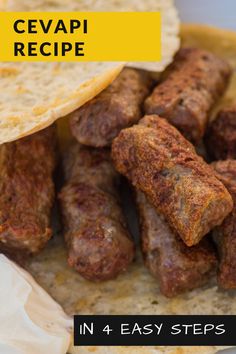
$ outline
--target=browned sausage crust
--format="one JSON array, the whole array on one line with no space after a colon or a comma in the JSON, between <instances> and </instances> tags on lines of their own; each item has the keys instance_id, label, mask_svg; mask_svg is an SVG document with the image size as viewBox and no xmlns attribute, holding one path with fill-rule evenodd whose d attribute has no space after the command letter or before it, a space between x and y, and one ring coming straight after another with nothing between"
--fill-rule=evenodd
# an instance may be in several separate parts
<instances>
[{"instance_id":1,"label":"browned sausage crust","mask_svg":"<svg viewBox=\"0 0 236 354\"><path fill-rule=\"evenodd\" d=\"M213 234L217 242L218 247L220 256L220 262L218 276L218 283L221 288L228 289L236 289L236 160L226 160L224 161L219 161L212 164L217 174L217 176L227 188L231 195L234 201L234 206L233 210L220 226L219 226L213 230Z\"/></svg>"},{"instance_id":2,"label":"browned sausage crust","mask_svg":"<svg viewBox=\"0 0 236 354\"><path fill-rule=\"evenodd\" d=\"M150 201L161 214L163 214L168 223L172 226L188 246L194 245L215 226L221 224L223 220L230 212L233 206L232 198L221 182L215 177L211 167L206 164L201 157L196 154L193 146L172 126L164 119L154 115L144 117L137 125L123 130L113 142L112 147L112 156L116 167L118 171L129 179L135 187L143 191L148 197Z\"/></svg>"},{"instance_id":3,"label":"browned sausage crust","mask_svg":"<svg viewBox=\"0 0 236 354\"><path fill-rule=\"evenodd\" d=\"M219 112L216 118L210 125L208 129L206 134L205 141L209 155L215 160L233 159L236 158L236 103L235 105L228 107L224 109Z\"/></svg>"},{"instance_id":4,"label":"browned sausage crust","mask_svg":"<svg viewBox=\"0 0 236 354\"><path fill-rule=\"evenodd\" d=\"M56 161L55 147L56 143L56 135L55 127L53 126L42 131L14 142L8 143L0 146L0 250L12 254L35 254L43 248L52 235L52 231L50 227L50 221L51 211L54 200L54 185L52 177Z\"/></svg>"},{"instance_id":5,"label":"browned sausage crust","mask_svg":"<svg viewBox=\"0 0 236 354\"><path fill-rule=\"evenodd\" d=\"M76 139L81 143L89 146L102 147L110 145L114 137L117 136L121 129L135 124L142 116L142 112L141 108L144 100L149 94L153 84L152 81L147 73L143 71L130 68L125 68L114 82L100 94L72 114L70 121L71 130Z\"/></svg>"},{"instance_id":6,"label":"browned sausage crust","mask_svg":"<svg viewBox=\"0 0 236 354\"><path fill-rule=\"evenodd\" d=\"M197 245L192 247L187 247L178 235L173 232L162 216L156 212L145 196L142 192L137 192L136 199L140 217L142 248L145 262L151 273L159 280L160 290L165 296L172 297L184 292L201 286L205 284L209 278L214 272L217 263L215 250L210 240L206 238Z\"/></svg>"},{"instance_id":7,"label":"browned sausage crust","mask_svg":"<svg viewBox=\"0 0 236 354\"><path fill-rule=\"evenodd\" d=\"M180 130L183 135L188 139L196 143L203 137L207 124L209 112L215 102L223 93L227 86L230 77L231 71L228 63L217 57L213 54L206 51L195 48L183 48L177 54L174 63L169 70L166 79L154 89L153 93L146 99L145 106L145 112L148 114L158 114L163 117Z\"/></svg>"},{"instance_id":8,"label":"browned sausage crust","mask_svg":"<svg viewBox=\"0 0 236 354\"><path fill-rule=\"evenodd\" d=\"M67 181L60 194L60 200L65 229L65 238L67 245L69 254L68 261L69 265L75 268L84 278L95 281L106 280L114 278L121 272L125 270L134 258L134 244L128 232L122 211L120 206L116 188L117 181L119 177L112 165L110 159L109 152L104 150L86 148L75 144L71 149L65 161L65 173Z\"/></svg>"}]
</instances>

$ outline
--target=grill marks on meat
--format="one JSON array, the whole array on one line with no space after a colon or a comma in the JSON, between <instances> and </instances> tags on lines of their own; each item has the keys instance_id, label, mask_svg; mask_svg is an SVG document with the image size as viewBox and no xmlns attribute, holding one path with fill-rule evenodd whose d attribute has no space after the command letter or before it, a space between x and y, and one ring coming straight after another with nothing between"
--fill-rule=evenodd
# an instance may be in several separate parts
<instances>
[{"instance_id":1,"label":"grill marks on meat","mask_svg":"<svg viewBox=\"0 0 236 354\"><path fill-rule=\"evenodd\" d=\"M227 217L222 224L213 230L213 234L218 246L220 257L220 262L218 274L218 283L221 288L226 289L236 289L236 256L235 258L236 250L236 160L230 160L218 161L212 164L216 172L217 176L222 182L226 187L230 193L233 199L234 203L234 207L232 212Z\"/></svg>"},{"instance_id":2,"label":"grill marks on meat","mask_svg":"<svg viewBox=\"0 0 236 354\"><path fill-rule=\"evenodd\" d=\"M69 254L68 261L70 266L75 268L84 278L95 281L106 280L114 278L121 272L125 270L132 261L134 257L134 244L128 232L119 201L116 189L119 176L115 171L111 163L108 151L82 147L77 144L71 148L64 165L65 174L67 181L60 194L60 200L65 229L65 237Z\"/></svg>"},{"instance_id":3,"label":"grill marks on meat","mask_svg":"<svg viewBox=\"0 0 236 354\"><path fill-rule=\"evenodd\" d=\"M202 240L197 246L187 247L178 235L174 233L161 215L156 212L156 211L148 201L143 193L136 191L136 200L139 212L141 231L142 249L146 266L148 267L153 276L159 279L160 289L163 294L168 297L172 297L184 292L201 286L205 284L214 272L217 263L215 251L213 246L208 239Z\"/></svg>"},{"instance_id":4,"label":"grill marks on meat","mask_svg":"<svg viewBox=\"0 0 236 354\"><path fill-rule=\"evenodd\" d=\"M0 146L0 250L6 252L11 255L26 254L35 254L43 248L52 235L52 231L50 227L50 221L51 211L54 200L54 185L52 177L56 162L56 155L55 151L56 143L56 136L55 125L44 130L14 142L4 144Z\"/></svg>"},{"instance_id":5,"label":"grill marks on meat","mask_svg":"<svg viewBox=\"0 0 236 354\"><path fill-rule=\"evenodd\" d=\"M137 125L123 130L113 142L112 147L112 156L117 170L128 178L134 186L142 191L148 196L149 200L158 212L162 214L170 225L180 236L188 246L192 246L196 244L215 226L221 224L224 219L230 212L233 206L232 198L224 186L212 173L212 169L196 154L193 146L172 126L164 119L154 115L144 117Z\"/></svg>"},{"instance_id":6,"label":"grill marks on meat","mask_svg":"<svg viewBox=\"0 0 236 354\"><path fill-rule=\"evenodd\" d=\"M72 114L70 121L71 129L72 133L81 144L97 147L102 147L110 145L112 141L119 133L122 129L138 122L138 121L142 116L142 105L144 100L148 95L153 85L152 79L150 77L146 72L129 68L125 68L114 82L110 86L97 96Z\"/></svg>"},{"instance_id":7,"label":"grill marks on meat","mask_svg":"<svg viewBox=\"0 0 236 354\"><path fill-rule=\"evenodd\" d=\"M234 159L236 158L236 103L233 106L225 108L219 112L216 118L210 125L208 129L206 134L205 141L209 155L215 160Z\"/></svg>"},{"instance_id":8,"label":"grill marks on meat","mask_svg":"<svg viewBox=\"0 0 236 354\"><path fill-rule=\"evenodd\" d=\"M208 120L208 116L211 109L216 100L223 94L227 86L231 74L231 70L228 63L217 57L213 54L196 48L183 48L177 54L174 63L170 67L166 77L163 82L156 87L151 95L146 99L145 106L145 112L148 114L157 114L165 118L178 129L188 139L196 143L203 137Z\"/></svg>"}]
</instances>

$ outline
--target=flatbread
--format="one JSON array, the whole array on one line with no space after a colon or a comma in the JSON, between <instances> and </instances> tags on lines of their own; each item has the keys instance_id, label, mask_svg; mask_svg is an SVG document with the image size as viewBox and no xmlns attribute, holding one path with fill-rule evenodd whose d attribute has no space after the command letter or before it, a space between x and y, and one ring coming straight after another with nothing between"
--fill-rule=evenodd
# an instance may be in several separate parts
<instances>
[{"instance_id":1,"label":"flatbread","mask_svg":"<svg viewBox=\"0 0 236 354\"><path fill-rule=\"evenodd\" d=\"M52 124L55 120L70 113L95 96L111 83L121 70L123 66L121 63L47 63L38 62L40 63L0 63L0 89L1 93L0 98L0 144L15 140L47 127Z\"/></svg>"},{"instance_id":2,"label":"flatbread","mask_svg":"<svg viewBox=\"0 0 236 354\"><path fill-rule=\"evenodd\" d=\"M86 281L67 265L65 248L59 225L54 237L49 243L48 247L29 264L28 269L42 286L60 303L69 315L78 314L193 314L236 314L235 292L225 292L218 290L215 280L206 286L170 300L161 295L159 291L158 283L149 273L144 266L140 254L125 274L121 275L115 280L96 284ZM209 49L230 61L236 70L236 33L197 25L191 26L182 26L183 45L192 45ZM71 353L87 354L91 353L104 354L213 354L222 347L137 347L133 348L127 347L86 347L70 348ZM234 76L231 86L220 104L224 105L236 96L236 81ZM59 121L59 131L64 145L67 138L67 119ZM132 229L137 230L137 223L131 206L127 206L126 213L131 224Z\"/></svg>"},{"instance_id":3,"label":"flatbread","mask_svg":"<svg viewBox=\"0 0 236 354\"><path fill-rule=\"evenodd\" d=\"M100 92L111 83L119 73L124 64L120 63L97 62L83 63L28 63L0 63L0 144L15 140L47 127L59 118L71 113ZM134 63L130 65L156 71L162 71L171 61L180 44L178 33L179 29L179 20L172 0L66 0L33 0L0 0L0 11L11 11L110 11L162 11L162 56L163 60L159 63Z\"/></svg>"},{"instance_id":4,"label":"flatbread","mask_svg":"<svg viewBox=\"0 0 236 354\"><path fill-rule=\"evenodd\" d=\"M5 1L5 9L8 11L82 11L150 11L161 11L162 17L162 60L159 62L149 62L129 63L129 66L145 69L156 72L161 72L172 60L174 53L178 50L180 45L179 32L180 23L177 11L173 0L67 0L66 2L63 0L14 0L0 0L0 1ZM155 46L155 36L152 40Z\"/></svg>"}]
</instances>

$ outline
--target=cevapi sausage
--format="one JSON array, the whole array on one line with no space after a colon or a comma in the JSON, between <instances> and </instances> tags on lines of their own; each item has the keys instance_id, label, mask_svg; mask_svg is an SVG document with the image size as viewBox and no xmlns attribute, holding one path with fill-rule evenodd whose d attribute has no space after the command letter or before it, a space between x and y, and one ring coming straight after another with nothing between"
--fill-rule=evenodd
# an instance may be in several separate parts
<instances>
[{"instance_id":1,"label":"cevapi sausage","mask_svg":"<svg viewBox=\"0 0 236 354\"><path fill-rule=\"evenodd\" d=\"M136 191L136 201L140 217L141 235L142 247L145 263L152 275L158 279L160 287L160 291L167 297L173 297L187 291L204 285L214 273L217 264L216 253L212 243L206 238L197 245L192 247L186 246L179 236L172 230L164 219L153 207L142 192Z\"/></svg>"},{"instance_id":2,"label":"cevapi sausage","mask_svg":"<svg viewBox=\"0 0 236 354\"><path fill-rule=\"evenodd\" d=\"M215 160L236 159L236 103L234 105L223 109L219 112L216 118L210 125L207 131L205 139L207 150L211 158Z\"/></svg>"},{"instance_id":3,"label":"cevapi sausage","mask_svg":"<svg viewBox=\"0 0 236 354\"><path fill-rule=\"evenodd\" d=\"M234 207L232 211L223 222L222 224L213 230L213 234L218 246L220 257L220 262L218 274L218 283L221 288L226 289L236 289L236 256L235 258L236 250L236 160L230 160L218 161L212 164L217 174L217 176L226 187L230 193L233 199L234 203Z\"/></svg>"},{"instance_id":4,"label":"cevapi sausage","mask_svg":"<svg viewBox=\"0 0 236 354\"><path fill-rule=\"evenodd\" d=\"M100 94L73 113L70 119L70 124L72 133L77 140L82 144L95 147L102 147L110 145L114 137L116 137L120 131L122 129L138 122L138 121L142 116L142 105L145 99L148 95L153 85L153 82L147 72L130 68L125 68L112 84Z\"/></svg>"},{"instance_id":5,"label":"cevapi sausage","mask_svg":"<svg viewBox=\"0 0 236 354\"><path fill-rule=\"evenodd\" d=\"M69 256L68 261L69 265L73 267L85 278L94 281L106 280L114 278L120 273L124 271L132 261L134 256L134 244L129 234L119 201L116 187L119 177L111 164L109 151L88 148L75 144L71 149L65 160L64 169L65 171L66 183L59 196L65 229L65 239L67 244Z\"/></svg>"},{"instance_id":6,"label":"cevapi sausage","mask_svg":"<svg viewBox=\"0 0 236 354\"><path fill-rule=\"evenodd\" d=\"M170 225L189 247L196 244L215 226L221 224L225 217L231 212L233 205L232 198L224 186L215 176L211 169L195 151L193 146L171 125L164 119L154 115L144 117L137 125L123 130L113 142L112 147L112 157L117 170L128 178L134 186L144 192L158 212L162 214Z\"/></svg>"},{"instance_id":7,"label":"cevapi sausage","mask_svg":"<svg viewBox=\"0 0 236 354\"><path fill-rule=\"evenodd\" d=\"M145 110L146 114L157 114L165 118L179 130L186 138L195 143L197 143L203 136L207 125L209 113L213 105L224 92L228 84L231 73L231 69L228 63L217 57L213 54L203 50L195 48L183 48L177 54L174 62L170 68L164 81L156 87L151 95L146 99L145 106Z\"/></svg>"},{"instance_id":8,"label":"cevapi sausage","mask_svg":"<svg viewBox=\"0 0 236 354\"><path fill-rule=\"evenodd\" d=\"M30 255L39 252L46 244L52 235L52 231L50 227L50 220L51 212L54 201L54 192L53 173L56 163L56 136L55 125L29 136L0 146L0 250L10 255Z\"/></svg>"}]
</instances>

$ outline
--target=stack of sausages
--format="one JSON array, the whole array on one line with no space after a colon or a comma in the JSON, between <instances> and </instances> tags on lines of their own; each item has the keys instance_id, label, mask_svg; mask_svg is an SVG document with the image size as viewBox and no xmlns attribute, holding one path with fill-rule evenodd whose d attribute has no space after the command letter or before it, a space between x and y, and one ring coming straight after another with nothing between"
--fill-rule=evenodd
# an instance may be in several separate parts
<instances>
[{"instance_id":1,"label":"stack of sausages","mask_svg":"<svg viewBox=\"0 0 236 354\"><path fill-rule=\"evenodd\" d=\"M169 67L155 86L146 73L126 68L111 86L72 115L70 121L71 130L78 143L88 145L87 151L94 155L94 150L88 149L111 147L112 162L118 172L127 178L133 187L140 220L141 243L145 264L153 275L158 279L161 292L166 296L171 297L205 284L216 271L218 260L218 256L211 235L213 235L219 251L220 263L218 269L218 282L221 287L231 288L236 286L236 278L234 271L230 273L230 262L233 266L233 250L229 249L233 242L234 202L236 195L234 188L234 179L236 168L233 161L234 141L230 126L234 124L234 109L220 113L213 125L209 127L209 118L213 108L227 88L231 74L231 69L225 61L206 51L193 48L184 48L177 53L174 63ZM66 204L67 190L72 183L80 183L82 170L87 171L85 158L81 159L78 154L80 168L75 177L69 179L61 194L61 205L63 213L67 214L69 208ZM197 144L204 138L207 142L208 154L214 157L231 158L230 161L207 164L197 153L192 143ZM67 236L74 233L74 223L65 216ZM95 185L104 190L104 185L100 180L100 163L98 165ZM126 252L131 255L124 268L132 261L133 254L126 244ZM77 214L80 221L82 204L77 202ZM83 228L79 226L75 229L81 239ZM121 271L117 269L110 277ZM225 139L225 145L221 144L220 140ZM93 280L99 280L99 276L95 276ZM71 253L71 240L68 247ZM111 183L105 182L107 188ZM87 183L92 184L89 177Z\"/></svg>"},{"instance_id":2,"label":"stack of sausages","mask_svg":"<svg viewBox=\"0 0 236 354\"><path fill-rule=\"evenodd\" d=\"M89 146L102 148L111 146L112 161L117 171L128 179L133 188L140 219L141 244L145 263L152 274L158 279L161 292L166 296L171 297L205 284L217 269L217 255L215 246L210 233L219 233L227 218L232 218L233 202L232 192L220 177L215 172L216 166L210 166L198 155L192 143L198 144L207 133L211 135L208 121L213 107L224 93L230 80L231 70L227 62L204 50L192 48L183 48L177 54L174 62L165 72L158 83L154 84L146 73L132 69L125 69L111 86L72 115L70 123L72 133L78 142ZM62 210L66 209L62 199ZM219 274L223 268L219 266Z\"/></svg>"},{"instance_id":3,"label":"stack of sausages","mask_svg":"<svg viewBox=\"0 0 236 354\"><path fill-rule=\"evenodd\" d=\"M120 175L124 175L132 187L140 221L141 245L144 261L151 274L158 279L161 292L168 298L206 284L218 268L218 283L221 288L228 289L236 288L236 262L233 257L236 245L236 166L236 105L222 110L210 125L209 120L214 107L227 88L231 74L231 69L227 62L204 50L193 48L184 48L178 52L172 65L167 69L158 82L154 82L150 75L144 71L126 68L111 85L95 98L73 113L70 118L71 132L75 139L63 159L64 185L59 194L59 199L66 243L68 251L68 264L89 281L99 281L113 279L128 268L135 256L135 243L128 229L119 194ZM0 151L1 172L0 227L0 248L10 252L20 248L31 255L43 248L51 235L49 220L53 199L52 175L56 159L50 129L15 143L6 144ZM210 160L215 162L209 164L196 153L195 146L204 140ZM42 166L42 160L34 158L34 150L43 152L48 147L49 162ZM30 181L22 193L12 185L22 185L26 171ZM32 150L32 158L24 159L21 152L28 147ZM37 202L31 196L33 183L36 183ZM20 205L26 205L28 218L24 218ZM31 230L36 230L34 240L27 236ZM23 167L19 169L19 158ZM7 208L3 209L3 203L7 203Z\"/></svg>"}]
</instances>

